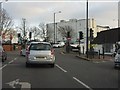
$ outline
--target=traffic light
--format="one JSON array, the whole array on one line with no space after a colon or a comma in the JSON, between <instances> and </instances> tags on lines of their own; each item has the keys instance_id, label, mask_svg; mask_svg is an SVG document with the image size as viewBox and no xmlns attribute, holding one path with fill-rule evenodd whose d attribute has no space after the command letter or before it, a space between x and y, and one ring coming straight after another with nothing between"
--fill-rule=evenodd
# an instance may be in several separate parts
<instances>
[{"instance_id":1,"label":"traffic light","mask_svg":"<svg viewBox=\"0 0 120 90\"><path fill-rule=\"evenodd\" d=\"M21 36L20 32L19 34L18 32L18 38L22 37Z\"/></svg>"},{"instance_id":2,"label":"traffic light","mask_svg":"<svg viewBox=\"0 0 120 90\"><path fill-rule=\"evenodd\" d=\"M67 34L67 38L70 38L70 32L68 30Z\"/></svg>"},{"instance_id":3,"label":"traffic light","mask_svg":"<svg viewBox=\"0 0 120 90\"><path fill-rule=\"evenodd\" d=\"M19 32L18 34L18 43L21 44L22 42L21 34Z\"/></svg>"},{"instance_id":4,"label":"traffic light","mask_svg":"<svg viewBox=\"0 0 120 90\"><path fill-rule=\"evenodd\" d=\"M84 39L83 36L83 32L81 30L79 33L79 39L81 39L79 40Z\"/></svg>"},{"instance_id":5,"label":"traffic light","mask_svg":"<svg viewBox=\"0 0 120 90\"><path fill-rule=\"evenodd\" d=\"M29 37L31 40L32 34L32 32L29 32Z\"/></svg>"},{"instance_id":6,"label":"traffic light","mask_svg":"<svg viewBox=\"0 0 120 90\"><path fill-rule=\"evenodd\" d=\"M90 39L93 40L94 39L94 35L92 34L94 34L92 29L90 29Z\"/></svg>"}]
</instances>

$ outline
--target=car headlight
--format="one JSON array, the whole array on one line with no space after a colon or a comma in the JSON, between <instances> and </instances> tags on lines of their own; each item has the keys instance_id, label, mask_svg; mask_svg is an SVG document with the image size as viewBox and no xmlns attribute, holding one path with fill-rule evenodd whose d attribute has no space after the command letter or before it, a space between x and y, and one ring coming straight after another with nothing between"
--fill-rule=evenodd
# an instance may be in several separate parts
<instances>
[{"instance_id":1,"label":"car headlight","mask_svg":"<svg viewBox=\"0 0 120 90\"><path fill-rule=\"evenodd\" d=\"M47 55L47 59L53 59L53 55L49 55L48 57Z\"/></svg>"},{"instance_id":2,"label":"car headlight","mask_svg":"<svg viewBox=\"0 0 120 90\"><path fill-rule=\"evenodd\" d=\"M33 59L36 59L36 57L33 57Z\"/></svg>"}]
</instances>

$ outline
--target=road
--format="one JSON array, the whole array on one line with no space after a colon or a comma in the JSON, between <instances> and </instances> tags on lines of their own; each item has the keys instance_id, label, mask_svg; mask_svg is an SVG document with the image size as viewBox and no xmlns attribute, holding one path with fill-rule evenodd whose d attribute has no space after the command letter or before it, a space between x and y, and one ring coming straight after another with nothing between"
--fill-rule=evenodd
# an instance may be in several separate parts
<instances>
[{"instance_id":1,"label":"road","mask_svg":"<svg viewBox=\"0 0 120 90\"><path fill-rule=\"evenodd\" d=\"M80 59L76 57L72 54L61 54L59 49L56 49L55 51L56 59L56 63L54 68L49 67L51 66L43 65L35 65L26 69L25 64L26 58L22 56L20 56L18 51L8 52L8 60L4 62L0 70L2 70L2 86L4 89L13 88L19 88L23 87L26 88L30 88L29 90L31 90L31 88L86 88L88 90L94 90L97 88L113 88L117 90L120 85L120 79L118 76L120 75L120 71L113 68L113 61L109 61L96 63L95 62L87 61ZM11 81L12 83L12 84L10 83Z\"/></svg>"}]
</instances>

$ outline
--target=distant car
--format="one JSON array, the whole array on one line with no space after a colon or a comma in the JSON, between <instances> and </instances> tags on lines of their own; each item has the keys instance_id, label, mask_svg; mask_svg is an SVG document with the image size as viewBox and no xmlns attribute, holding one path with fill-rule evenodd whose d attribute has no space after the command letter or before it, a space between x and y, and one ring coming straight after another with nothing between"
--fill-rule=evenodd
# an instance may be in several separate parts
<instances>
[{"instance_id":1,"label":"distant car","mask_svg":"<svg viewBox=\"0 0 120 90\"><path fill-rule=\"evenodd\" d=\"M79 51L79 42L72 42L70 43L71 49L71 51Z\"/></svg>"},{"instance_id":2,"label":"distant car","mask_svg":"<svg viewBox=\"0 0 120 90\"><path fill-rule=\"evenodd\" d=\"M46 42L32 42L29 46L26 53L27 60L26 63L26 67L27 67L31 64L48 64L52 66L50 67L54 67L55 61L54 49L52 47L50 43Z\"/></svg>"},{"instance_id":3,"label":"distant car","mask_svg":"<svg viewBox=\"0 0 120 90\"><path fill-rule=\"evenodd\" d=\"M120 48L116 53L115 58L114 65L115 69L116 67L120 67Z\"/></svg>"},{"instance_id":4,"label":"distant car","mask_svg":"<svg viewBox=\"0 0 120 90\"><path fill-rule=\"evenodd\" d=\"M59 42L60 46L60 47L64 47L65 46L65 42Z\"/></svg>"},{"instance_id":5,"label":"distant car","mask_svg":"<svg viewBox=\"0 0 120 90\"><path fill-rule=\"evenodd\" d=\"M53 47L57 48L62 47L66 46L65 45L65 43L63 42L58 42L54 44L53 43Z\"/></svg>"},{"instance_id":6,"label":"distant car","mask_svg":"<svg viewBox=\"0 0 120 90\"><path fill-rule=\"evenodd\" d=\"M59 43L54 43L52 46L55 48L59 48L60 47Z\"/></svg>"},{"instance_id":7,"label":"distant car","mask_svg":"<svg viewBox=\"0 0 120 90\"><path fill-rule=\"evenodd\" d=\"M5 60L7 60L7 54L3 48L1 44L0 46L0 61L1 59L3 63Z\"/></svg>"}]
</instances>

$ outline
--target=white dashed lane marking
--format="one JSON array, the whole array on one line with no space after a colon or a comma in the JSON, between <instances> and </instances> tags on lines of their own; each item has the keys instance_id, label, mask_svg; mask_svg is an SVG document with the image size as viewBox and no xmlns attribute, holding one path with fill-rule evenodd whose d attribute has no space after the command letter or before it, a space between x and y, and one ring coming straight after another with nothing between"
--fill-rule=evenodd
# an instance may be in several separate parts
<instances>
[{"instance_id":1,"label":"white dashed lane marking","mask_svg":"<svg viewBox=\"0 0 120 90\"><path fill-rule=\"evenodd\" d=\"M64 72L68 72L66 70L59 66L60 65L55 64L58 68Z\"/></svg>"},{"instance_id":2,"label":"white dashed lane marking","mask_svg":"<svg viewBox=\"0 0 120 90\"><path fill-rule=\"evenodd\" d=\"M82 85L90 90L94 90L87 85L75 77L72 78L78 82L78 83L82 84Z\"/></svg>"}]
</instances>

